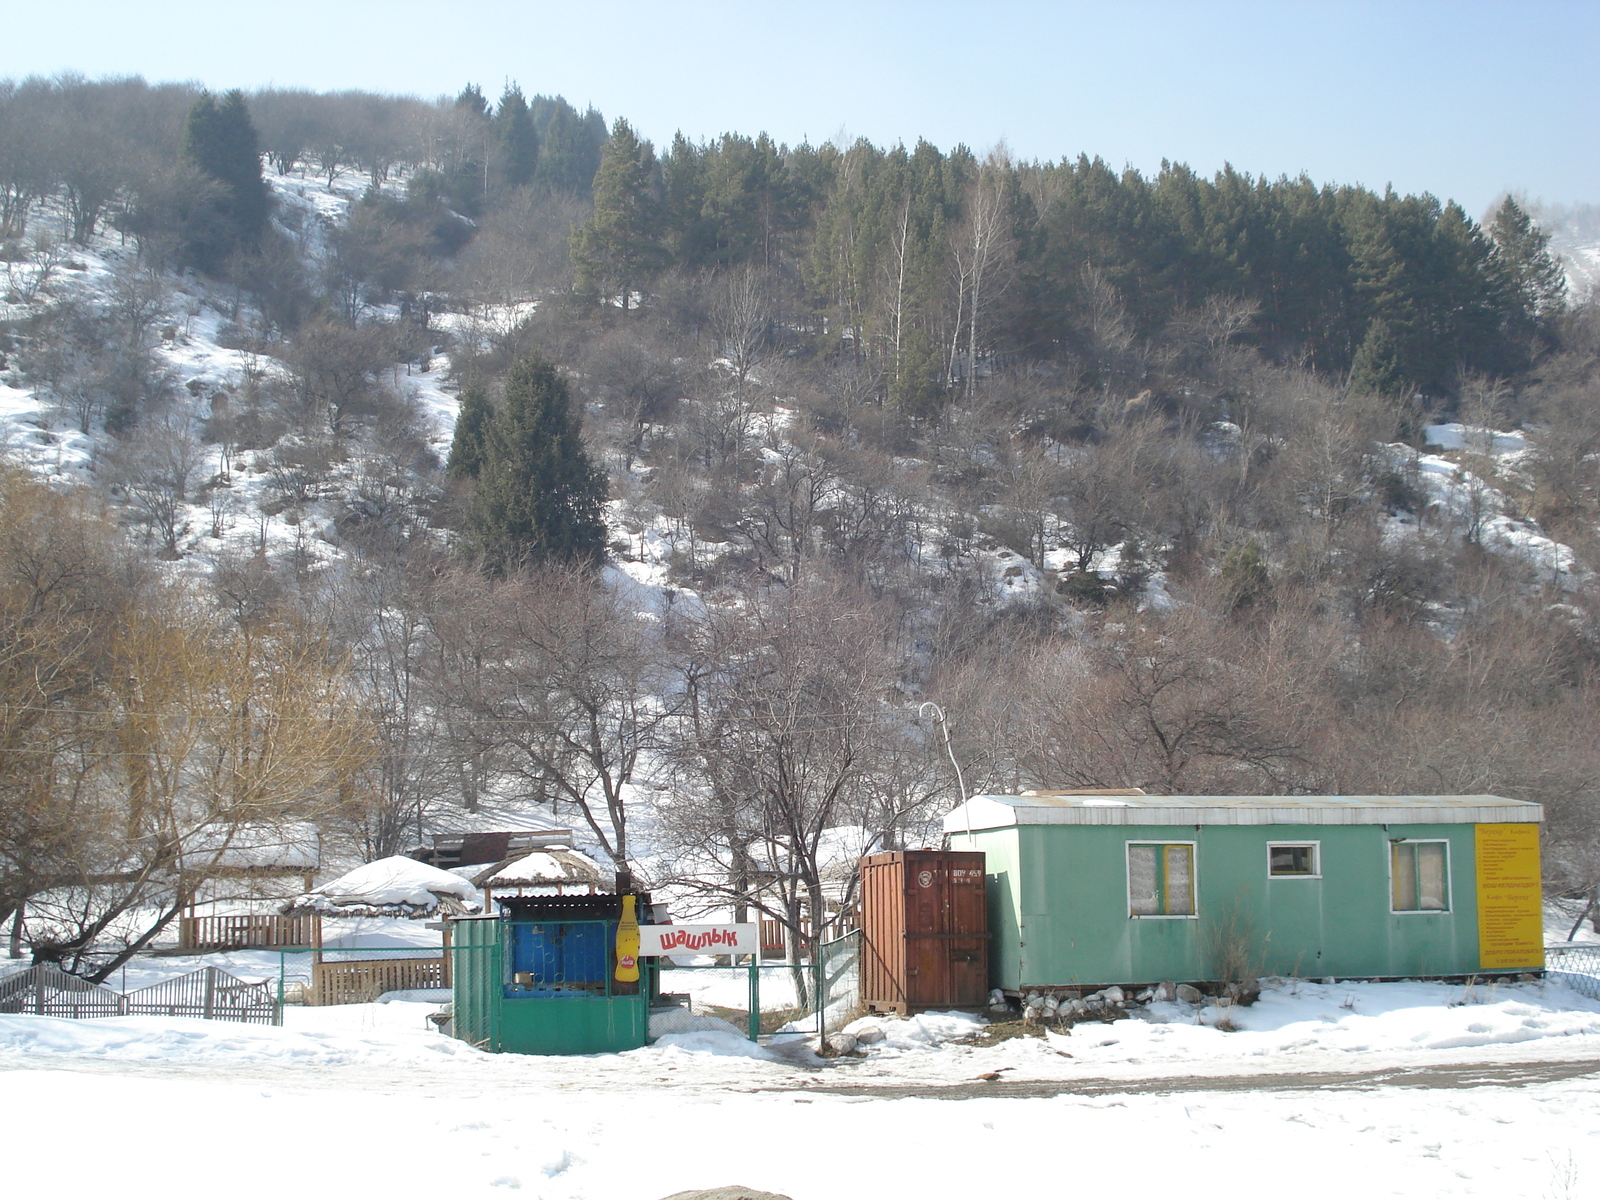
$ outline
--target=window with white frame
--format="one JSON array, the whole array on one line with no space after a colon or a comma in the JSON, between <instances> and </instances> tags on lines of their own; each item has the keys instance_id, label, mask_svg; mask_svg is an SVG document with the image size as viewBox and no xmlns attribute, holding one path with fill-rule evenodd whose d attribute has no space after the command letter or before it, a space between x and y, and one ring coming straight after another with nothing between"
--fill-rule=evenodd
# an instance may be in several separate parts
<instances>
[{"instance_id":1,"label":"window with white frame","mask_svg":"<svg viewBox=\"0 0 1600 1200\"><path fill-rule=\"evenodd\" d=\"M1449 907L1448 878L1448 843L1444 841L1391 841L1391 907L1394 912L1414 912L1447 911Z\"/></svg>"},{"instance_id":2,"label":"window with white frame","mask_svg":"<svg viewBox=\"0 0 1600 1200\"><path fill-rule=\"evenodd\" d=\"M1191 917L1195 915L1194 843L1128 843L1127 850L1129 907L1131 917Z\"/></svg>"},{"instance_id":3,"label":"window with white frame","mask_svg":"<svg viewBox=\"0 0 1600 1200\"><path fill-rule=\"evenodd\" d=\"M1320 878L1320 844L1316 842L1282 842L1268 844L1268 871L1271 878Z\"/></svg>"}]
</instances>

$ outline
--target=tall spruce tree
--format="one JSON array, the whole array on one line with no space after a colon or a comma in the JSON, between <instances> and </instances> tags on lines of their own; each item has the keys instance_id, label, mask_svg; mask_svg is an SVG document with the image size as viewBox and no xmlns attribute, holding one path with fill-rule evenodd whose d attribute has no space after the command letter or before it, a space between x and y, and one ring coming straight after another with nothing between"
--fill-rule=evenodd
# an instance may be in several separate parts
<instances>
[{"instance_id":1,"label":"tall spruce tree","mask_svg":"<svg viewBox=\"0 0 1600 1200\"><path fill-rule=\"evenodd\" d=\"M454 108L478 117L486 117L488 113L488 103L481 90L475 83L468 83L454 101Z\"/></svg>"},{"instance_id":2,"label":"tall spruce tree","mask_svg":"<svg viewBox=\"0 0 1600 1200\"><path fill-rule=\"evenodd\" d=\"M532 181L536 169L539 151L539 139L526 101L517 85L511 83L503 92L495 113L493 126L498 148L499 169L502 183L508 187L520 187Z\"/></svg>"},{"instance_id":3,"label":"tall spruce tree","mask_svg":"<svg viewBox=\"0 0 1600 1200\"><path fill-rule=\"evenodd\" d=\"M553 364L535 352L516 363L508 374L503 404L490 423L468 521L472 544L490 570L499 574L533 562L552 561L598 564L605 555L605 529L602 513L606 490L603 476L590 461L581 441L579 418L572 408L567 386Z\"/></svg>"},{"instance_id":4,"label":"tall spruce tree","mask_svg":"<svg viewBox=\"0 0 1600 1200\"><path fill-rule=\"evenodd\" d=\"M474 385L467 388L461 398L451 446L447 462L447 472L451 477L477 479L480 475L490 429L495 415L486 393L481 386Z\"/></svg>"},{"instance_id":5,"label":"tall spruce tree","mask_svg":"<svg viewBox=\"0 0 1600 1200\"><path fill-rule=\"evenodd\" d=\"M594 180L594 213L588 222L574 230L570 246L578 277L578 289L601 300L619 294L624 312L630 307L632 293L666 264L666 252L662 238L661 205L655 191L656 161L651 143L639 139L625 120L617 119Z\"/></svg>"},{"instance_id":6,"label":"tall spruce tree","mask_svg":"<svg viewBox=\"0 0 1600 1200\"><path fill-rule=\"evenodd\" d=\"M535 186L552 193L587 198L590 194L607 133L603 120L593 109L581 116L561 97L535 96L529 103L530 116L540 137L540 151L534 179Z\"/></svg>"},{"instance_id":7,"label":"tall spruce tree","mask_svg":"<svg viewBox=\"0 0 1600 1200\"><path fill-rule=\"evenodd\" d=\"M1549 252L1549 235L1543 232L1528 214L1509 195L1496 212L1490 230L1498 263L1523 322L1532 326L1548 323L1563 310L1565 299L1565 275L1559 260Z\"/></svg>"},{"instance_id":8,"label":"tall spruce tree","mask_svg":"<svg viewBox=\"0 0 1600 1200\"><path fill-rule=\"evenodd\" d=\"M236 249L255 250L270 216L271 198L262 173L258 137L241 92L233 89L218 104L209 93L203 93L190 109L185 124L181 150L183 158L218 187L206 212L191 223L186 240L191 258L203 269L214 270Z\"/></svg>"},{"instance_id":9,"label":"tall spruce tree","mask_svg":"<svg viewBox=\"0 0 1600 1200\"><path fill-rule=\"evenodd\" d=\"M1350 388L1356 393L1397 397L1403 394L1412 383L1404 368L1400 345L1388 323L1379 316L1371 321L1353 359L1349 380Z\"/></svg>"}]
</instances>

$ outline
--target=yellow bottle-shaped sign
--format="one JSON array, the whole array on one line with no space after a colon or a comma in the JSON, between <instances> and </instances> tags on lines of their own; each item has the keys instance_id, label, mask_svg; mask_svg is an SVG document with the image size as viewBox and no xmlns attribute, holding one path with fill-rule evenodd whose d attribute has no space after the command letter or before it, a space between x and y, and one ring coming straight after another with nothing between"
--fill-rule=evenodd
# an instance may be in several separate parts
<instances>
[{"instance_id":1,"label":"yellow bottle-shaped sign","mask_svg":"<svg viewBox=\"0 0 1600 1200\"><path fill-rule=\"evenodd\" d=\"M625 894L622 898L622 909L616 937L616 961L615 979L620 982L635 982L639 980L638 954L640 946L639 926L636 911L636 896Z\"/></svg>"}]
</instances>

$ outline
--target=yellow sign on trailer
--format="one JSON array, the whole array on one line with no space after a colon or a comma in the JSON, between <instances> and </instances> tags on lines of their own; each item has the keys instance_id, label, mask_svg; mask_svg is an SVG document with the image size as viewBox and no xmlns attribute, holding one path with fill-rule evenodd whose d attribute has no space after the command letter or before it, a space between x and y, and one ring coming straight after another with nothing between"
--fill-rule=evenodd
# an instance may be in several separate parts
<instances>
[{"instance_id":1,"label":"yellow sign on trailer","mask_svg":"<svg viewBox=\"0 0 1600 1200\"><path fill-rule=\"evenodd\" d=\"M1477 892L1480 966L1482 970L1540 969L1544 966L1539 826L1535 824L1481 824L1476 827Z\"/></svg>"}]
</instances>

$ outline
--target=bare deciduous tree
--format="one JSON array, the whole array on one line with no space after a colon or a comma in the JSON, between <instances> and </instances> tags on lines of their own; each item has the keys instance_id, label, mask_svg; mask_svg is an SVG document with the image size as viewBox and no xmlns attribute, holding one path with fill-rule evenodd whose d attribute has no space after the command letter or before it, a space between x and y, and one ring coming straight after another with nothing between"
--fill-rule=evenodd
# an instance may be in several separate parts
<instances>
[{"instance_id":1,"label":"bare deciduous tree","mask_svg":"<svg viewBox=\"0 0 1600 1200\"><path fill-rule=\"evenodd\" d=\"M246 832L322 818L358 802L367 746L364 710L351 689L341 658L313 633L289 620L246 626L219 621L199 598L178 589L156 587L119 558L108 525L79 499L54 496L44 486L6 475L0 485L0 743L0 919L23 913L19 930L37 958L58 961L98 982L159 933Z\"/></svg>"},{"instance_id":2,"label":"bare deciduous tree","mask_svg":"<svg viewBox=\"0 0 1600 1200\"><path fill-rule=\"evenodd\" d=\"M653 746L668 715L666 678L657 629L585 571L552 567L494 582L456 577L452 614L435 619L450 669L449 698L464 732L483 741L482 750L530 794L577 810L603 851L621 869L631 869L628 800L642 756Z\"/></svg>"},{"instance_id":3,"label":"bare deciduous tree","mask_svg":"<svg viewBox=\"0 0 1600 1200\"><path fill-rule=\"evenodd\" d=\"M161 540L160 557L178 558L178 541L186 529L185 517L190 485L204 458L203 448L186 415L172 412L144 424L135 438L121 447L113 460L112 479L137 518Z\"/></svg>"},{"instance_id":4,"label":"bare deciduous tree","mask_svg":"<svg viewBox=\"0 0 1600 1200\"><path fill-rule=\"evenodd\" d=\"M951 242L954 275L957 288L957 305L946 377L955 378L960 334L965 322L967 341L964 390L969 397L975 391L979 350L988 316L1009 282L1009 266L1014 238L1011 226L1012 206L1010 188L1012 173L1009 152L1002 142L982 161L964 196L962 222L952 231Z\"/></svg>"},{"instance_id":5,"label":"bare deciduous tree","mask_svg":"<svg viewBox=\"0 0 1600 1200\"><path fill-rule=\"evenodd\" d=\"M685 784L661 819L686 869L681 882L720 903L757 909L785 925L791 961L829 925L826 891L837 835L852 828L863 852L891 843L921 819L947 782L929 769L925 745L907 735L907 713L892 703L896 678L887 614L860 591L811 576L777 591L748 593L735 602L712 606L684 628L686 672L674 754Z\"/></svg>"},{"instance_id":6,"label":"bare deciduous tree","mask_svg":"<svg viewBox=\"0 0 1600 1200\"><path fill-rule=\"evenodd\" d=\"M1306 677L1292 643L1293 622L1257 638L1191 609L1164 619L1142 619L1091 647L1071 642L1033 656L1023 694L1038 698L1017 751L1025 775L1038 787L1141 787L1156 794L1250 793L1295 790L1316 757L1311 746L1320 727L1317 679Z\"/></svg>"}]
</instances>

